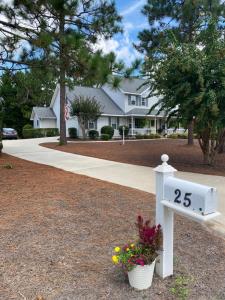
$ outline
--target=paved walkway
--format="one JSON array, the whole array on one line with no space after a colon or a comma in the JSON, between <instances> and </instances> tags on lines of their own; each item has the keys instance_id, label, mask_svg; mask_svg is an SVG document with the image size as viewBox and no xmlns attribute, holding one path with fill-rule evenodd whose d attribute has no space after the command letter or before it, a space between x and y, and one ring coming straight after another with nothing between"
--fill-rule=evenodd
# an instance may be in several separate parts
<instances>
[{"instance_id":1,"label":"paved walkway","mask_svg":"<svg viewBox=\"0 0 225 300\"><path fill-rule=\"evenodd\" d=\"M73 154L63 152L42 147L38 144L45 142L54 142L57 138L46 138L23 140L5 140L3 143L3 152L26 160L48 165L75 173L84 175L129 187L152 193L155 192L155 179L153 168L122 163L95 158ZM208 225L211 226L225 234L225 177L221 176L216 176L185 172L177 172L177 177L212 186L218 188L219 198L219 211L223 214Z\"/></svg>"}]
</instances>

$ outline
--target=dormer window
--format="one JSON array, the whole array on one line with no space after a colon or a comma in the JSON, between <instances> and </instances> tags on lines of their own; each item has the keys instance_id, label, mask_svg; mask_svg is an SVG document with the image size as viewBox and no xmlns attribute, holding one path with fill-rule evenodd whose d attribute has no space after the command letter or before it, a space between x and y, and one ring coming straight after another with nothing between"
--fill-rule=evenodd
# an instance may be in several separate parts
<instances>
[{"instance_id":1,"label":"dormer window","mask_svg":"<svg viewBox=\"0 0 225 300\"><path fill-rule=\"evenodd\" d=\"M128 104L131 105L135 105L133 106L138 105L137 100L137 96L135 95L128 95Z\"/></svg>"}]
</instances>

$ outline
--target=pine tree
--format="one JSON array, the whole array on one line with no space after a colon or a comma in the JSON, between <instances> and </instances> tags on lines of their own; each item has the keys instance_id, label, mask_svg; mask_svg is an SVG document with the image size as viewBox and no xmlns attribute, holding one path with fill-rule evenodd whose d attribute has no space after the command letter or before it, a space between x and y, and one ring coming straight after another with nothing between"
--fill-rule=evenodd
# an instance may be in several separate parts
<instances>
[{"instance_id":1,"label":"pine tree","mask_svg":"<svg viewBox=\"0 0 225 300\"><path fill-rule=\"evenodd\" d=\"M36 0L32 1L28 0L14 0L13 6L0 4L0 13L6 17L0 20L0 31L5 34L1 39L2 50L0 54L2 62L2 67L8 68L9 64L12 69L21 69L29 67L37 68L50 69L59 77L60 91L60 144L66 144L66 130L64 114L65 104L65 88L66 84L73 84L73 79L80 80L85 76L85 70L91 59L90 54L94 52L92 45L96 43L99 36L109 38L114 34L121 31L120 25L121 17L117 14L114 2L89 0ZM19 58L17 53L18 47L23 48L22 53ZM39 62L34 61L38 56Z\"/></svg>"},{"instance_id":2,"label":"pine tree","mask_svg":"<svg viewBox=\"0 0 225 300\"><path fill-rule=\"evenodd\" d=\"M150 28L146 29L139 33L140 44L136 46L139 51L143 52L146 56L146 60L154 60L155 65L160 59L171 45L171 37L175 38L179 44L201 44L201 37L200 33L204 28L208 21L208 17L215 17L223 23L224 9L224 5L218 0L186 0L182 1L178 0L148 0L142 11L147 18L150 26ZM193 119L194 115L190 116L188 121L188 127L189 131L188 142L189 145L193 144ZM146 70L147 73L150 70Z\"/></svg>"}]
</instances>

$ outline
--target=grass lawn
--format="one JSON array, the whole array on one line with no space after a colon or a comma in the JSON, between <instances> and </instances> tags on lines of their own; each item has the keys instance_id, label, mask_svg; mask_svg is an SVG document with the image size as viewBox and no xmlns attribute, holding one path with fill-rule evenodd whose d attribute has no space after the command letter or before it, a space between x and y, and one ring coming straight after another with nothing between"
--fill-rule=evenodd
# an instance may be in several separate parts
<instances>
[{"instance_id":1,"label":"grass lawn","mask_svg":"<svg viewBox=\"0 0 225 300\"><path fill-rule=\"evenodd\" d=\"M225 299L225 244L223 239L212 234L198 224L176 216L175 229L175 273L173 277L163 280L155 275L152 288L146 291L138 292L130 288L126 278L122 272L111 263L112 248L135 238L136 230L134 224L137 214L154 217L155 203L153 195L147 193L60 170L42 165L35 164L2 154L0 158L0 216L0 299L4 300L13 299L37 299L38 295L46 300L105 299L152 299L156 300L185 299L180 297L188 293L187 299ZM176 295L172 294L171 287Z\"/></svg>"},{"instance_id":2,"label":"grass lawn","mask_svg":"<svg viewBox=\"0 0 225 300\"><path fill-rule=\"evenodd\" d=\"M199 173L217 175L225 176L225 153L219 154L215 166L211 167L203 164L202 159L202 153L197 141L195 141L195 146L187 146L187 140L182 140L162 139L164 140L130 141L123 145L119 142L89 143L70 143L65 146L60 146L56 143L43 144L43 145L54 149L88 156L101 158L114 161L138 165L154 167L160 164L160 156L164 153L168 154L170 158L169 164L171 164L180 171L194 172Z\"/></svg>"}]
</instances>

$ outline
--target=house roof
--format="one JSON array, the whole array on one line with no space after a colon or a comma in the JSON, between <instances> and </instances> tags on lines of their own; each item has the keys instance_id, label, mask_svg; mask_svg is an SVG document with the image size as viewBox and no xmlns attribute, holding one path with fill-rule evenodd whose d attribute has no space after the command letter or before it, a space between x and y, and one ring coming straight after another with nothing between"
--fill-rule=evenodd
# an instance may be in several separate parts
<instances>
[{"instance_id":1,"label":"house roof","mask_svg":"<svg viewBox=\"0 0 225 300\"><path fill-rule=\"evenodd\" d=\"M90 97L95 97L95 99L99 102L101 106L102 114L119 115L124 115L124 113L103 90L99 88L86 87L82 86L75 86L73 90L71 90L67 89L67 93L66 93L69 100L71 102L73 101L75 97L79 96Z\"/></svg>"},{"instance_id":2,"label":"house roof","mask_svg":"<svg viewBox=\"0 0 225 300\"><path fill-rule=\"evenodd\" d=\"M159 112L161 113L157 114L158 112L158 110L153 110L149 115L149 109L143 108L134 108L132 109L125 114L128 115L133 115L142 116L146 115L153 116L151 115L157 116L164 117L164 112Z\"/></svg>"},{"instance_id":3,"label":"house roof","mask_svg":"<svg viewBox=\"0 0 225 300\"><path fill-rule=\"evenodd\" d=\"M48 107L33 107L32 115L31 116L31 120L33 120L34 116L35 113L39 119L56 119L56 117L54 111L53 112L52 108Z\"/></svg>"},{"instance_id":4,"label":"house roof","mask_svg":"<svg viewBox=\"0 0 225 300\"><path fill-rule=\"evenodd\" d=\"M123 78L120 83L120 87L124 93L126 93L142 94L146 89L147 91L148 87L147 85L142 86L146 81L145 79L133 78Z\"/></svg>"}]
</instances>

